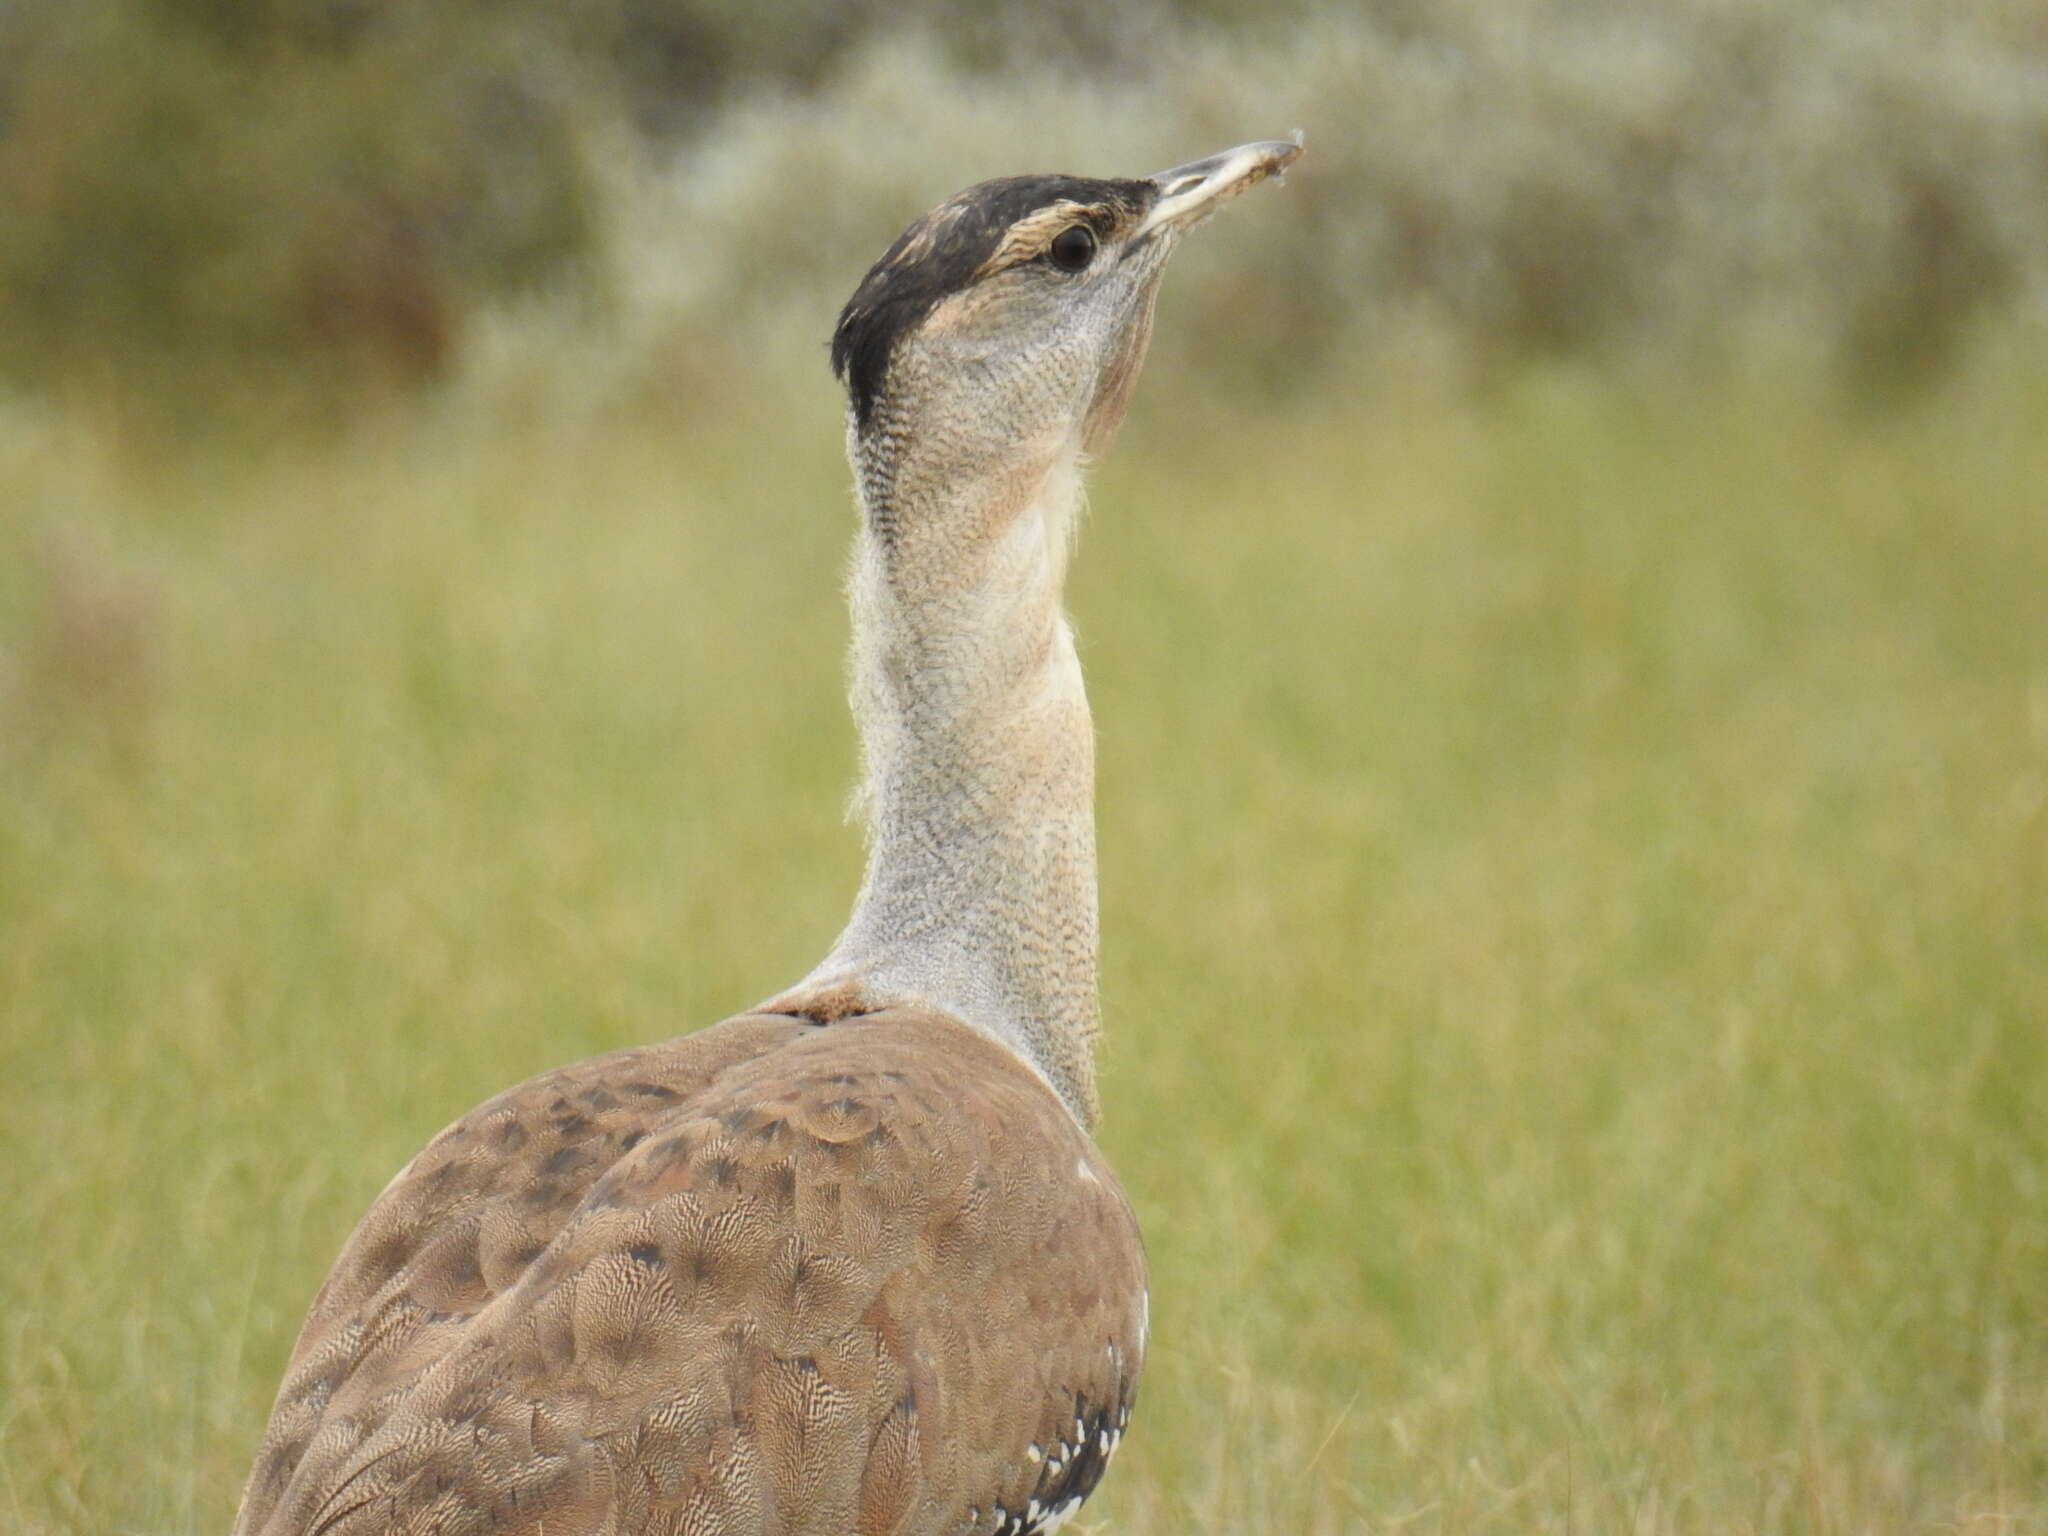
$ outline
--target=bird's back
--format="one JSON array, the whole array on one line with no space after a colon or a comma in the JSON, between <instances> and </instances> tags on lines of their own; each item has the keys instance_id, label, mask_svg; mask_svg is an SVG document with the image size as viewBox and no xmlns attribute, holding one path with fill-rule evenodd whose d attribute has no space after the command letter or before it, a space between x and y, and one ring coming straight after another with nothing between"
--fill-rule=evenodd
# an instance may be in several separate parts
<instances>
[{"instance_id":1,"label":"bird's back","mask_svg":"<svg viewBox=\"0 0 2048 1536\"><path fill-rule=\"evenodd\" d=\"M1145 1279L1136 1222L1108 1165L1048 1086L1006 1049L943 1013L895 1008L831 1020L750 1013L677 1041L610 1054L545 1074L494 1098L439 1135L392 1183L362 1221L312 1306L278 1398L236 1525L237 1536L477 1536L674 1533L725 1536L1051 1530L1092 1488L1127 1421L1144 1345Z\"/></svg>"}]
</instances>

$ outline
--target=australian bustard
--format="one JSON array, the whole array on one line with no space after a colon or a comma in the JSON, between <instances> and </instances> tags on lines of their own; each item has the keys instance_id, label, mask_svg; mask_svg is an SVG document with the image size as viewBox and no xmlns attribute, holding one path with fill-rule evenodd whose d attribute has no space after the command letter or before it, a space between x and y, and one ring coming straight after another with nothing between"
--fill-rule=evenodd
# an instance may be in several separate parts
<instances>
[{"instance_id":1,"label":"australian bustard","mask_svg":"<svg viewBox=\"0 0 2048 1536\"><path fill-rule=\"evenodd\" d=\"M849 394L848 443L862 511L852 575L854 682L871 838L867 873L848 928L811 976L757 1008L698 1033L569 1065L500 1094L442 1132L390 1183L350 1239L305 1320L244 1495L241 1536L652 1536L825 1536L1053 1531L1090 1494L1126 1427L1148 1334L1140 1233L1115 1176L1093 1143L1097 939L1091 722L1061 597L1084 461L1119 425L1143 357L1162 269L1183 232L1225 199L1288 165L1297 145L1257 142L1142 180L1023 176L970 187L909 227L866 276L837 323L831 359Z\"/></svg>"}]
</instances>

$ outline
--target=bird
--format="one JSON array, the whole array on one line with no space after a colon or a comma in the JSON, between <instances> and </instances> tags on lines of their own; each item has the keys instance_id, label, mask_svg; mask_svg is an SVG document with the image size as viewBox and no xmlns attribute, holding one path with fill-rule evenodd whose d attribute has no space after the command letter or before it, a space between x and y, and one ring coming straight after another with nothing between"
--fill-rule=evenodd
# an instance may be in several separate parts
<instances>
[{"instance_id":1,"label":"bird","mask_svg":"<svg viewBox=\"0 0 2048 1536\"><path fill-rule=\"evenodd\" d=\"M847 927L813 971L756 1007L697 1032L560 1067L496 1095L442 1131L390 1181L343 1247L299 1333L239 1507L235 1536L1033 1536L1058 1530L1095 1488L1129 1425L1150 1328L1145 1252L1131 1204L1096 1143L1097 918L1091 718L1062 594L1082 500L1082 468L1122 422L1146 350L1164 266L1187 229L1303 152L1297 140L1248 143L1146 178L1019 175L973 185L912 223L863 277L830 340L860 512L847 582L868 861Z\"/></svg>"}]
</instances>

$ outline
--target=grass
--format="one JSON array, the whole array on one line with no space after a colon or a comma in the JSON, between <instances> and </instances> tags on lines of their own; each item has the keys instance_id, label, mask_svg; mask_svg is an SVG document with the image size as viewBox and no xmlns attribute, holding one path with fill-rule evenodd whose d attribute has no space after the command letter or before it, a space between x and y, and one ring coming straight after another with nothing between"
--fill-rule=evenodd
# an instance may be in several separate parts
<instances>
[{"instance_id":1,"label":"grass","mask_svg":"<svg viewBox=\"0 0 2048 1536\"><path fill-rule=\"evenodd\" d=\"M1731 383L1675 398L1577 374L1527 375L1473 406L1360 392L1258 415L1154 390L1102 471L1073 596L1101 729L1108 1143L1150 1234L1157 1339L1136 1431L1088 1516L1116 1532L2017 1532L2048 1529L2048 462L2039 374L1990 368L1879 416ZM75 420L0 419L0 819L0 1161L0 1524L22 1535L225 1530L298 1317L355 1216L433 1129L497 1088L559 1060L708 1023L797 975L835 932L857 877L834 585L849 520L829 395L805 390L573 413L506 401L236 453L161 453Z\"/></svg>"}]
</instances>

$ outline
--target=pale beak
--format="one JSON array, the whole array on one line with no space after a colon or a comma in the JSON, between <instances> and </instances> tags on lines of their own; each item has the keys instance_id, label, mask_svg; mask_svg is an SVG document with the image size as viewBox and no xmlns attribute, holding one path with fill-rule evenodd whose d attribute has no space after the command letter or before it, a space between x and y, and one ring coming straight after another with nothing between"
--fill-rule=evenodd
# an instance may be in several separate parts
<instances>
[{"instance_id":1,"label":"pale beak","mask_svg":"<svg viewBox=\"0 0 2048 1536\"><path fill-rule=\"evenodd\" d=\"M1135 242L1163 229L1183 230L1200 221L1223 202L1263 180L1280 173L1304 152L1302 144L1295 141L1260 141L1239 146L1206 158L1147 177L1158 190L1157 200L1129 239Z\"/></svg>"}]
</instances>

